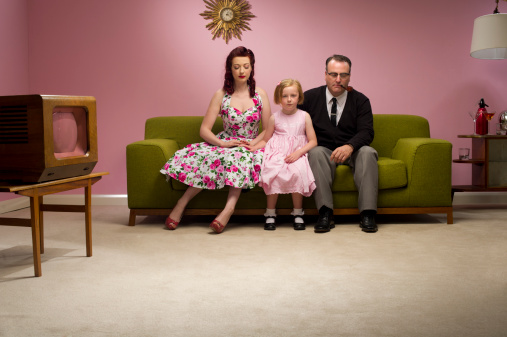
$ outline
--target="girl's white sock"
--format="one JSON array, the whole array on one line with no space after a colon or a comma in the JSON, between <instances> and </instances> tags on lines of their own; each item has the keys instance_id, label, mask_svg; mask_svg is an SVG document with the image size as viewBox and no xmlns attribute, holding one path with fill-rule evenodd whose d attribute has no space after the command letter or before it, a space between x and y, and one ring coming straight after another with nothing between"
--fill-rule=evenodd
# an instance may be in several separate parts
<instances>
[{"instance_id":1,"label":"girl's white sock","mask_svg":"<svg viewBox=\"0 0 507 337\"><path fill-rule=\"evenodd\" d=\"M303 209L296 209L294 208L293 212L290 214L293 215L295 217L294 222L297 223L303 224L304 222L303 218L301 217L305 214L304 213Z\"/></svg>"},{"instance_id":2,"label":"girl's white sock","mask_svg":"<svg viewBox=\"0 0 507 337\"><path fill-rule=\"evenodd\" d=\"M304 213L303 209L296 209L294 208L292 213L291 214L291 215L296 216L300 216L304 215Z\"/></svg>"},{"instance_id":3,"label":"girl's white sock","mask_svg":"<svg viewBox=\"0 0 507 337\"><path fill-rule=\"evenodd\" d=\"M264 215L266 218L266 224L273 224L275 223L276 211L275 209L266 209L266 213Z\"/></svg>"},{"instance_id":4,"label":"girl's white sock","mask_svg":"<svg viewBox=\"0 0 507 337\"><path fill-rule=\"evenodd\" d=\"M266 217L276 217L276 209L268 209L267 207L266 212L264 215Z\"/></svg>"}]
</instances>

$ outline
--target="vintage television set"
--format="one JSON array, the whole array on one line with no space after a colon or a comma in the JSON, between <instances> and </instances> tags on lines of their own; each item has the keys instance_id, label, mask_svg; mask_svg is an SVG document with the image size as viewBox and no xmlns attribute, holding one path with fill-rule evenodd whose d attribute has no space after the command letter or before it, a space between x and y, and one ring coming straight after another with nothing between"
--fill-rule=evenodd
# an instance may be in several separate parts
<instances>
[{"instance_id":1,"label":"vintage television set","mask_svg":"<svg viewBox=\"0 0 507 337\"><path fill-rule=\"evenodd\" d=\"M34 183L84 175L91 173L98 160L96 117L96 101L93 96L26 95L17 96L0 96L0 181L18 181L28 183Z\"/></svg>"}]
</instances>

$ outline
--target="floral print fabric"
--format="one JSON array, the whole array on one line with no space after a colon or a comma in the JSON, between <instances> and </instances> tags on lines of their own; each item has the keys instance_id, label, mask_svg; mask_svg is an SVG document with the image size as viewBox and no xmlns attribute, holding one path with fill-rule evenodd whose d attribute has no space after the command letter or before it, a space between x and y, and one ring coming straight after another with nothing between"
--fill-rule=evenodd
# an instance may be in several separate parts
<instances>
[{"instance_id":1,"label":"floral print fabric","mask_svg":"<svg viewBox=\"0 0 507 337\"><path fill-rule=\"evenodd\" d=\"M225 148L213 145L206 142L202 142L189 145L175 152L173 156L163 167L160 172L189 186L205 189L220 189L227 186L245 189L252 189L259 181L264 149L251 152L242 147ZM253 99L254 106L243 112L230 106L231 95L225 94L222 101L220 115L223 120L224 131L217 134L218 138L225 141L241 139L252 140L258 137L262 111L262 101L257 91Z\"/></svg>"}]
</instances>

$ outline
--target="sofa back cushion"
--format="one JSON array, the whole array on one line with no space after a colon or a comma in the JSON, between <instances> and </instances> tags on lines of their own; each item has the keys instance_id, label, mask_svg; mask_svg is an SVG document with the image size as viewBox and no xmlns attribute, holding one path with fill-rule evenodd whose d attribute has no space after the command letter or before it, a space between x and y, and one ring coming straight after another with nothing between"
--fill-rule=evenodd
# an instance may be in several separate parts
<instances>
[{"instance_id":1,"label":"sofa back cushion","mask_svg":"<svg viewBox=\"0 0 507 337\"><path fill-rule=\"evenodd\" d=\"M376 149L380 157L391 157L393 149L399 138L429 138L430 134L428 121L423 117L411 115L385 114L374 114L373 118L375 134L374 139L371 145ZM179 148L181 148L188 144L201 142L203 141L199 134L203 116L173 116L169 117L154 117L147 120L145 127L145 139L155 139L159 138L176 140ZM223 120L219 117L216 121L212 130L215 135L223 129Z\"/></svg>"},{"instance_id":2,"label":"sofa back cushion","mask_svg":"<svg viewBox=\"0 0 507 337\"><path fill-rule=\"evenodd\" d=\"M419 116L411 115L385 114L373 114L374 132L374 139L371 146L377 150L379 157L392 157L392 152L399 138L430 138L429 122L424 118Z\"/></svg>"},{"instance_id":3,"label":"sofa back cushion","mask_svg":"<svg viewBox=\"0 0 507 337\"><path fill-rule=\"evenodd\" d=\"M203 142L203 140L200 136L200 127L204 116L172 116L170 117L154 117L147 120L145 126L145 139L172 139L176 141L179 148L181 148L188 144ZM222 118L218 117L212 129L213 133L216 134L223 130L223 123Z\"/></svg>"}]
</instances>

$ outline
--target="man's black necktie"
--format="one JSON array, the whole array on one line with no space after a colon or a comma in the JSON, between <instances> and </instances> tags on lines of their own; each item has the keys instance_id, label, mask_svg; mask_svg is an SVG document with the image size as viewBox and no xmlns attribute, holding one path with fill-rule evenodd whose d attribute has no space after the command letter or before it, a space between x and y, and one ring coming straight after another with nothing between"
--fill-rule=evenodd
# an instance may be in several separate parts
<instances>
[{"instance_id":1,"label":"man's black necktie","mask_svg":"<svg viewBox=\"0 0 507 337\"><path fill-rule=\"evenodd\" d=\"M331 116L331 122L334 127L336 126L337 122L336 123L337 106L337 102L336 98L333 97L332 99Z\"/></svg>"}]
</instances>

